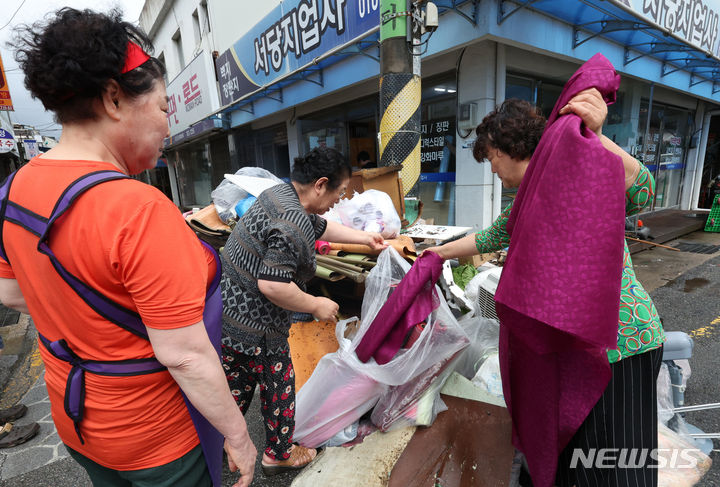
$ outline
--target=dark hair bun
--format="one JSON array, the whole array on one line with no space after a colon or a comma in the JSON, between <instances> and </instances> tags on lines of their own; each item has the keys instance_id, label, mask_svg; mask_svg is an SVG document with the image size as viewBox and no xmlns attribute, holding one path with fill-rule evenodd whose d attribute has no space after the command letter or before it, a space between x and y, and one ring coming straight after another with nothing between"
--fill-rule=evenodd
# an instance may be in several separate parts
<instances>
[{"instance_id":1,"label":"dark hair bun","mask_svg":"<svg viewBox=\"0 0 720 487\"><path fill-rule=\"evenodd\" d=\"M313 149L304 156L295 158L292 172L291 179L301 184L306 184L313 183L323 177L328 178L328 184L330 188L337 188L344 179L349 177L351 172L351 167L344 155L335 149L327 147L318 147Z\"/></svg>"}]
</instances>

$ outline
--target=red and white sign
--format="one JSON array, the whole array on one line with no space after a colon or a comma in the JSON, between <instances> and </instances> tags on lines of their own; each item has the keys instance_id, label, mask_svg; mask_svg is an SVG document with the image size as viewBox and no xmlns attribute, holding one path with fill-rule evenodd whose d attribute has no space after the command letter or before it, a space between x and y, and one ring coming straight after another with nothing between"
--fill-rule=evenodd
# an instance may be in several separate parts
<instances>
[{"instance_id":1,"label":"red and white sign","mask_svg":"<svg viewBox=\"0 0 720 487\"><path fill-rule=\"evenodd\" d=\"M9 86L5 74L2 59L0 56L0 110L13 111L13 107L12 100L10 95Z\"/></svg>"},{"instance_id":2,"label":"red and white sign","mask_svg":"<svg viewBox=\"0 0 720 487\"><path fill-rule=\"evenodd\" d=\"M167 94L169 102L168 118L171 135L176 135L209 115L219 108L218 94L214 84L210 84L208 72L212 67L212 62L204 51L192 61L183 70L167 87Z\"/></svg>"}]
</instances>

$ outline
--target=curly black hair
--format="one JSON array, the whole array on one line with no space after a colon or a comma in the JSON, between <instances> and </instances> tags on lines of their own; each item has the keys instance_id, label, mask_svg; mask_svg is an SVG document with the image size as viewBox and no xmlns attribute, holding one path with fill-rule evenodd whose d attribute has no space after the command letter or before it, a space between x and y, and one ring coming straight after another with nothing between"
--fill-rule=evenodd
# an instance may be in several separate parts
<instances>
[{"instance_id":1,"label":"curly black hair","mask_svg":"<svg viewBox=\"0 0 720 487\"><path fill-rule=\"evenodd\" d=\"M105 14L88 10L78 10L66 7L59 10L46 22L39 22L30 26L24 25L15 29L15 39L11 45L16 49L15 58L25 74L25 85L34 98L40 99L46 109L54 112L59 123L64 123L96 118L91 103L101 95L109 80L115 80L127 95L135 97L151 91L156 80L162 79L166 70L161 62L152 57L140 66L126 73L122 73L129 41L134 42L150 55L153 50L150 40L141 30L129 23L121 20L122 12L116 9Z\"/></svg>"},{"instance_id":2,"label":"curly black hair","mask_svg":"<svg viewBox=\"0 0 720 487\"><path fill-rule=\"evenodd\" d=\"M477 138L473 146L473 156L479 163L487 158L490 145L499 150L518 160L530 159L539 142L547 122L538 109L529 102L518 99L508 99L485 116L476 129Z\"/></svg>"},{"instance_id":3,"label":"curly black hair","mask_svg":"<svg viewBox=\"0 0 720 487\"><path fill-rule=\"evenodd\" d=\"M325 147L318 147L313 149L302 157L298 157L294 159L294 164L290 179L301 184L313 183L322 177L328 178L328 188L335 189L341 184L343 180L349 178L351 173L351 166L343 154L333 148Z\"/></svg>"}]
</instances>

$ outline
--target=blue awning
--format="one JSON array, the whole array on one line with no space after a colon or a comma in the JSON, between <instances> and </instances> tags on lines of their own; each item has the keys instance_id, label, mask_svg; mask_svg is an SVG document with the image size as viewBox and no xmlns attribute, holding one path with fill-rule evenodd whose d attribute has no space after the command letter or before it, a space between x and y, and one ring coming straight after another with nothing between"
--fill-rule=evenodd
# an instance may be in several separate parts
<instances>
[{"instance_id":1,"label":"blue awning","mask_svg":"<svg viewBox=\"0 0 720 487\"><path fill-rule=\"evenodd\" d=\"M498 24L502 24L508 18L523 9L538 11L573 26L573 49L596 37L603 37L625 47L624 64L626 66L643 57L649 56L662 62L662 77L679 70L691 73L690 87L707 81L713 84L713 94L720 90L720 59L718 55L720 41L718 33L718 12L713 10L714 5L707 0L699 0L702 15L698 16L693 3L693 12L686 8L686 2L678 2L674 11L665 6L664 2L647 2L636 0L530 0L514 1L498 0Z\"/></svg>"}]
</instances>

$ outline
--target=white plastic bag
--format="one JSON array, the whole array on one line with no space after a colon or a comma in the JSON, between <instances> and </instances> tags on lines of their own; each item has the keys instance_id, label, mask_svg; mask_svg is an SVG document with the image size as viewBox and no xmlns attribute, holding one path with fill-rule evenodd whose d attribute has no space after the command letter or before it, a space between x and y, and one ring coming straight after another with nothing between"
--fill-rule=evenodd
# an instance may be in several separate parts
<instances>
[{"instance_id":1,"label":"white plastic bag","mask_svg":"<svg viewBox=\"0 0 720 487\"><path fill-rule=\"evenodd\" d=\"M343 199L332 208L332 212L337 215L345 226L365 231L381 233L384 238L393 238L397 236L401 228L401 222L391 198L387 193L377 190L370 189L360 193L355 193L351 199Z\"/></svg>"},{"instance_id":2,"label":"white plastic bag","mask_svg":"<svg viewBox=\"0 0 720 487\"><path fill-rule=\"evenodd\" d=\"M248 197L249 193L225 178L212 192L211 196L217 212L223 222L227 223L236 217L235 208L238 202ZM258 167L244 167L235 172L236 175L257 177L270 179L278 183L283 182L273 174L265 169Z\"/></svg>"}]
</instances>

